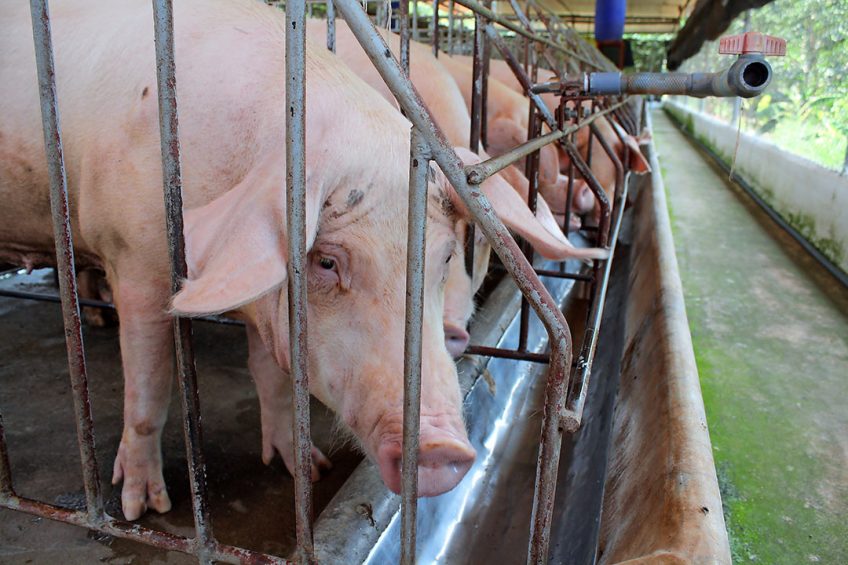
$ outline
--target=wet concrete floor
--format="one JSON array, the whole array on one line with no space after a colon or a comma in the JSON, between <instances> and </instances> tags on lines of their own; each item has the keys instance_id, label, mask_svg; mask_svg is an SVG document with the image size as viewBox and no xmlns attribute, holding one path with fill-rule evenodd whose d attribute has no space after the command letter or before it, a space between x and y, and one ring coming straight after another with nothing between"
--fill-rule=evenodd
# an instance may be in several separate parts
<instances>
[{"instance_id":1,"label":"wet concrete floor","mask_svg":"<svg viewBox=\"0 0 848 565\"><path fill-rule=\"evenodd\" d=\"M797 564L815 562L838 564L848 563L848 313L848 291L837 283L738 189L658 110L654 112L654 137L669 202L674 237L689 320L735 563Z\"/></svg>"},{"instance_id":2,"label":"wet concrete floor","mask_svg":"<svg viewBox=\"0 0 848 565\"><path fill-rule=\"evenodd\" d=\"M246 365L247 349L243 328L196 322L195 337L211 510L215 535L222 542L286 557L294 549L293 481L278 457L268 468L262 463L258 399ZM7 437L15 488L20 495L71 508L83 508L84 500L61 316L58 304L0 298L0 406ZM6 510L0 510L0 563L18 564L161 563L197 563L192 557L88 532L84 529ZM87 327L84 331L101 479L108 513L120 518L120 488L108 484L122 429L122 381L117 328L97 329ZM163 440L165 477L174 508L165 515L149 513L139 521L143 525L190 537L194 536L178 397L174 394ZM334 462L334 469L314 486L315 513L320 512L362 458L331 435L333 416L315 401L312 412L314 441ZM14 285L21 290L55 293L49 271L37 271L22 284L19 277L0 281L0 285Z\"/></svg>"}]
</instances>

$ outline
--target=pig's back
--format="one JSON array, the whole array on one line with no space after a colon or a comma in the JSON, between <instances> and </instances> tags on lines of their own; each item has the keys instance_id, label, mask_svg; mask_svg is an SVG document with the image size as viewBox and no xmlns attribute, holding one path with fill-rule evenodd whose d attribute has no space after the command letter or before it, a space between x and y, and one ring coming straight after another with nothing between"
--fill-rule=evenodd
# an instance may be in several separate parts
<instances>
[{"instance_id":1,"label":"pig's back","mask_svg":"<svg viewBox=\"0 0 848 565\"><path fill-rule=\"evenodd\" d=\"M152 8L148 0L101 1L97 0L53 0L50 5L61 126L77 246L86 252L87 242L110 223L124 223L130 215L141 223L162 217L161 174ZM274 137L278 145L283 133L267 126L271 122L284 123L276 106L267 104L272 89L277 99L282 98L284 63L281 55L284 37L279 15L251 0L194 0L175 3L176 48L180 129L186 207L200 205L234 185L253 164L260 147ZM29 6L19 2L7 2L0 9L5 32L0 35L0 189L0 247L51 248L47 170L44 150Z\"/></svg>"}]
</instances>

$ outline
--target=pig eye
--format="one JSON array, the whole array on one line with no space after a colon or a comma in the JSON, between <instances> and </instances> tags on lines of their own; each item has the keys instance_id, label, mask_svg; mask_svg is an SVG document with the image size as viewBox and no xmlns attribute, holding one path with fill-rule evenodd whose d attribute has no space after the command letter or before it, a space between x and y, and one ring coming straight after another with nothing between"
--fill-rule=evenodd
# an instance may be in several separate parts
<instances>
[{"instance_id":1,"label":"pig eye","mask_svg":"<svg viewBox=\"0 0 848 565\"><path fill-rule=\"evenodd\" d=\"M324 256L319 259L319 264L321 268L328 270L334 270L336 267L336 261L329 257Z\"/></svg>"}]
</instances>

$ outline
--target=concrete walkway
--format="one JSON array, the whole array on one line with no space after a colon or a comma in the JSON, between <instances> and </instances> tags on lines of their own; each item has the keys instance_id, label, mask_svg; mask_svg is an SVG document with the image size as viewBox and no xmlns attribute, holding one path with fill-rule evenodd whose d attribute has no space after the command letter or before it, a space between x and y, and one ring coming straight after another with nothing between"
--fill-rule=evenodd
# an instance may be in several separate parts
<instances>
[{"instance_id":1,"label":"concrete walkway","mask_svg":"<svg viewBox=\"0 0 848 565\"><path fill-rule=\"evenodd\" d=\"M791 238L781 231L698 152L661 110L654 111L654 136L668 197L674 236L692 334L735 563L798 564L812 562L848 564L848 293L815 264Z\"/></svg>"}]
</instances>

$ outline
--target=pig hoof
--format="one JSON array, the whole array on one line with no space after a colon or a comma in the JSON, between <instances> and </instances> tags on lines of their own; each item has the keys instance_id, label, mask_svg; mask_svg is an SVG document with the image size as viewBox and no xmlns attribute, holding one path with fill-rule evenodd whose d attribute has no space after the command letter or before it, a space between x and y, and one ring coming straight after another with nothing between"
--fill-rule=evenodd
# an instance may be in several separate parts
<instances>
[{"instance_id":1,"label":"pig hoof","mask_svg":"<svg viewBox=\"0 0 848 565\"><path fill-rule=\"evenodd\" d=\"M137 465L127 463L124 456L125 450L120 449L115 461L112 484L117 484L123 480L122 497L122 508L125 518L129 521L133 521L139 518L150 508L160 513L168 512L172 505L162 476L161 467L158 461L146 461Z\"/></svg>"}]
</instances>

